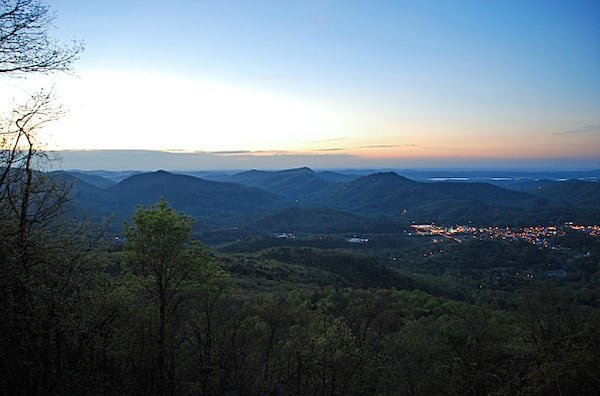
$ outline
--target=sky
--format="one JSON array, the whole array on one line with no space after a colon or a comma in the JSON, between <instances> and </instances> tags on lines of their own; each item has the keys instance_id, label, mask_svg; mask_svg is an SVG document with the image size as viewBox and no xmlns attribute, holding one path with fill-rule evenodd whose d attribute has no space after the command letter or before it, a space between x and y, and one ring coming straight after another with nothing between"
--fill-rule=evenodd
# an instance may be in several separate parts
<instances>
[{"instance_id":1,"label":"sky","mask_svg":"<svg viewBox=\"0 0 600 396\"><path fill-rule=\"evenodd\" d=\"M199 169L224 168L278 168L298 166L357 167L426 167L431 166L600 168L600 2L595 0L447 1L276 1L110 0L98 1L48 0L56 16L51 34L62 41L83 40L86 47L75 67L75 75L58 75L7 81L13 87L53 85L58 101L66 110L65 116L42 131L47 150L60 150L64 156L64 166L76 168L98 167L86 162L80 151L108 150L106 168L114 165L108 158L120 149L126 159L129 153L147 152L149 156L132 155L129 169L183 167L151 152L183 153L196 160L184 164Z\"/></svg>"}]
</instances>

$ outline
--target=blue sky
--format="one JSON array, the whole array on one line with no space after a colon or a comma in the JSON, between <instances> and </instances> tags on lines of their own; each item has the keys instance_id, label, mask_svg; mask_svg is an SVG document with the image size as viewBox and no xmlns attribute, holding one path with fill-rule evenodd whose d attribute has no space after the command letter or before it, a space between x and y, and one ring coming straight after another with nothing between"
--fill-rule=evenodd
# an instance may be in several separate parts
<instances>
[{"instance_id":1,"label":"blue sky","mask_svg":"<svg viewBox=\"0 0 600 396\"><path fill-rule=\"evenodd\" d=\"M426 162L484 164L504 160L511 164L525 158L600 167L600 1L327 1L112 1L92 2L57 0L48 2L57 14L55 35L64 40L83 39L87 47L76 67L78 78L61 78L56 88L70 114L49 130L49 146L58 149L132 149L198 152L215 156L297 156L303 158L336 154L341 162L350 157L357 163L401 166Z\"/></svg>"}]
</instances>

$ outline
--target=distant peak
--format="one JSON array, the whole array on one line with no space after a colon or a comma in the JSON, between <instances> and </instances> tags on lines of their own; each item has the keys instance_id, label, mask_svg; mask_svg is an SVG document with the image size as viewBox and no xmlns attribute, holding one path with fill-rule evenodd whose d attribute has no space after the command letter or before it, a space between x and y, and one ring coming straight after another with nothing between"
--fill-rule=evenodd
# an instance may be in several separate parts
<instances>
[{"instance_id":1,"label":"distant peak","mask_svg":"<svg viewBox=\"0 0 600 396\"><path fill-rule=\"evenodd\" d=\"M314 172L311 168L307 167L301 167L297 168L287 169L279 171L279 173L314 173Z\"/></svg>"},{"instance_id":2,"label":"distant peak","mask_svg":"<svg viewBox=\"0 0 600 396\"><path fill-rule=\"evenodd\" d=\"M390 171L386 172L380 172L368 175L362 178L366 180L377 181L392 181L390 180L408 182L414 183L415 181L399 175L396 172Z\"/></svg>"},{"instance_id":3,"label":"distant peak","mask_svg":"<svg viewBox=\"0 0 600 396\"><path fill-rule=\"evenodd\" d=\"M373 176L390 177L394 177L399 176L396 172L390 171L386 171L388 172L380 172L373 174Z\"/></svg>"},{"instance_id":4,"label":"distant peak","mask_svg":"<svg viewBox=\"0 0 600 396\"><path fill-rule=\"evenodd\" d=\"M397 178L406 179L405 177L401 176L400 175L393 171L387 171L385 172L380 172L369 175L372 177L393 178Z\"/></svg>"},{"instance_id":5,"label":"distant peak","mask_svg":"<svg viewBox=\"0 0 600 396\"><path fill-rule=\"evenodd\" d=\"M158 171L142 173L132 175L122 180L120 183L127 183L134 180L138 180L159 179L170 178L174 176L181 176L162 170L158 170Z\"/></svg>"}]
</instances>

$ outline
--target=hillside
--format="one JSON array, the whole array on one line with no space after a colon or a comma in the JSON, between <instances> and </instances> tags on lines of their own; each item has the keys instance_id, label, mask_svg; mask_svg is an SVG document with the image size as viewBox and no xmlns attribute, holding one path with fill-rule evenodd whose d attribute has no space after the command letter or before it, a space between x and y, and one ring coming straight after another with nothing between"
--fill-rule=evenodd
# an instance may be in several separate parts
<instances>
[{"instance_id":1,"label":"hillside","mask_svg":"<svg viewBox=\"0 0 600 396\"><path fill-rule=\"evenodd\" d=\"M504 217L506 221L517 208L529 208L546 205L544 201L528 194L508 190L485 183L471 183L445 182L429 183L417 182L398 175L394 171L369 175L346 183L339 183L329 188L320 195L320 200L329 206L338 209L362 214L394 216L405 216L415 221L445 220L450 221L469 220L485 222Z\"/></svg>"},{"instance_id":2,"label":"hillside","mask_svg":"<svg viewBox=\"0 0 600 396\"><path fill-rule=\"evenodd\" d=\"M544 188L555 184L560 183L559 181L547 179L540 179L536 180L529 180L507 183L502 187L511 190L531 193L538 189Z\"/></svg>"},{"instance_id":3,"label":"hillside","mask_svg":"<svg viewBox=\"0 0 600 396\"><path fill-rule=\"evenodd\" d=\"M112 219L113 229L120 230L122 221L130 216L138 205L150 205L157 202L162 196L177 209L195 217L202 226L218 225L236 223L249 216L254 216L285 205L286 201L280 197L256 188L247 187L239 184L208 181L191 176L175 174L163 171L149 173L135 174L108 188L100 188L81 179L75 174L61 173L54 175L72 183L71 194L75 212L97 223L105 219Z\"/></svg>"},{"instance_id":4,"label":"hillside","mask_svg":"<svg viewBox=\"0 0 600 396\"><path fill-rule=\"evenodd\" d=\"M190 176L175 174L163 171L135 175L124 180L106 191L119 196L133 207L137 204L151 204L156 202L162 197L166 198L174 207L193 216L203 217L208 216L214 219L220 219L255 214L284 204L284 200L277 196L259 189L243 186L239 184L209 181Z\"/></svg>"},{"instance_id":5,"label":"hillside","mask_svg":"<svg viewBox=\"0 0 600 396\"><path fill-rule=\"evenodd\" d=\"M88 219L95 223L101 223L107 219L112 218L120 225L122 221L132 213L127 204L121 197L104 188L89 182L87 180L101 184L108 184L99 176L81 174L70 172L52 172L51 176L67 183L70 193L71 201L70 205L76 216L84 219Z\"/></svg>"},{"instance_id":6,"label":"hillside","mask_svg":"<svg viewBox=\"0 0 600 396\"><path fill-rule=\"evenodd\" d=\"M589 207L600 207L600 183L596 182L576 180L569 180L541 187L530 191L530 194L545 198L550 201L572 206Z\"/></svg>"},{"instance_id":7,"label":"hillside","mask_svg":"<svg viewBox=\"0 0 600 396\"><path fill-rule=\"evenodd\" d=\"M75 171L65 171L63 172L55 172L58 173L63 173L74 177L79 180L100 188L107 188L116 185L118 181L111 179L98 175L90 173L81 172Z\"/></svg>"},{"instance_id":8,"label":"hillside","mask_svg":"<svg viewBox=\"0 0 600 396\"><path fill-rule=\"evenodd\" d=\"M321 171L317 173L318 177L326 181L334 183L344 182L348 182L357 178L361 176L352 174L348 174L339 172L329 171Z\"/></svg>"},{"instance_id":9,"label":"hillside","mask_svg":"<svg viewBox=\"0 0 600 396\"><path fill-rule=\"evenodd\" d=\"M393 212L403 211L402 205L422 199L422 191L421 184L408 179L391 172L387 172L365 176L349 182L336 184L332 186L319 195L318 199L324 202L328 205L344 210L349 210L363 212L371 212L383 209Z\"/></svg>"},{"instance_id":10,"label":"hillside","mask_svg":"<svg viewBox=\"0 0 600 396\"><path fill-rule=\"evenodd\" d=\"M246 186L260 188L266 191L294 199L302 199L322 191L332 185L334 182L326 180L309 168L304 167L302 168L290 169L278 171L267 171L251 170L243 172L230 176L223 180L241 184ZM333 175L326 174L330 179Z\"/></svg>"},{"instance_id":11,"label":"hillside","mask_svg":"<svg viewBox=\"0 0 600 396\"><path fill-rule=\"evenodd\" d=\"M75 181L72 195L80 213L83 212L94 221L113 216L116 225L130 215L138 204L152 204L164 196L177 210L184 211L197 219L199 224L210 229L243 225L245 232L362 232L392 230L412 222L465 223L508 225L540 223L558 223L566 221L594 220L600 217L593 205L600 200L599 183L576 181L558 183L528 193L506 189L486 183L472 182L418 182L391 172L376 173L344 182L327 181L308 167L278 171L250 171L224 176L237 182L211 181L192 176L161 171L133 175L112 186L112 180L97 176L74 173L57 174ZM334 179L336 173L326 176Z\"/></svg>"},{"instance_id":12,"label":"hillside","mask_svg":"<svg viewBox=\"0 0 600 396\"><path fill-rule=\"evenodd\" d=\"M305 232L312 233L347 232L359 233L368 232L374 229L382 229L385 225L385 219L377 221L367 217L355 214L327 208L298 207L296 206L276 210L258 218L252 220L245 224L248 227L259 230L274 232Z\"/></svg>"}]
</instances>

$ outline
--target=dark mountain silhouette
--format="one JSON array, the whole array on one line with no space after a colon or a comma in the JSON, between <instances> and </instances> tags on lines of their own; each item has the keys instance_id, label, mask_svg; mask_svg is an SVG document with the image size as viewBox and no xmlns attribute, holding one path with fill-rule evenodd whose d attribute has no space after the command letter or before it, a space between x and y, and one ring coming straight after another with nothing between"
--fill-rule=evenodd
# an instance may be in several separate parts
<instances>
[{"instance_id":1,"label":"dark mountain silhouette","mask_svg":"<svg viewBox=\"0 0 600 396\"><path fill-rule=\"evenodd\" d=\"M513 182L505 184L502 187L506 189L517 191L526 192L532 192L538 189L547 187L555 184L560 183L560 181L547 179L540 179L538 180L529 180Z\"/></svg>"},{"instance_id":2,"label":"dark mountain silhouette","mask_svg":"<svg viewBox=\"0 0 600 396\"><path fill-rule=\"evenodd\" d=\"M334 183L344 182L348 182L357 178L361 176L350 174L346 174L338 172L328 171L321 171L317 173L318 177L326 181Z\"/></svg>"},{"instance_id":3,"label":"dark mountain silhouette","mask_svg":"<svg viewBox=\"0 0 600 396\"><path fill-rule=\"evenodd\" d=\"M322 178L310 168L304 167L302 168L290 169L278 171L266 171L252 170L236 174L231 176L226 180L248 186L260 188L266 191L294 199L301 199L319 192L331 186L333 183Z\"/></svg>"},{"instance_id":4,"label":"dark mountain silhouette","mask_svg":"<svg viewBox=\"0 0 600 396\"><path fill-rule=\"evenodd\" d=\"M596 202L600 202L600 183L575 181L560 183L536 190L531 194L502 188L486 183L438 182L418 182L391 172L376 173L346 182L336 183L324 180L308 167L281 171L250 171L228 176L239 183L211 181L191 176L161 171L134 175L109 188L101 188L85 181L72 174L61 174L74 181L72 195L80 212L88 213L92 220L114 215L116 225L131 215L138 204L151 205L164 196L176 209L195 217L206 230L240 225L252 230L269 231L344 232L352 230L379 230L383 232L396 232L397 228L412 222L466 223L508 225L561 222L582 219L600 219L600 213Z\"/></svg>"},{"instance_id":5,"label":"dark mountain silhouette","mask_svg":"<svg viewBox=\"0 0 600 396\"><path fill-rule=\"evenodd\" d=\"M283 204L284 200L275 195L256 188L248 187L233 183L218 182L210 181L186 175L174 174L164 171L140 174L128 178L107 190L121 197L132 205L139 204L153 204L163 197L176 208L194 216L204 216L219 217L240 216L264 211Z\"/></svg>"},{"instance_id":6,"label":"dark mountain silhouette","mask_svg":"<svg viewBox=\"0 0 600 396\"><path fill-rule=\"evenodd\" d=\"M344 210L363 211L373 212L385 208L393 211L403 210L403 205L415 201L422 200L422 184L398 175L393 172L386 172L368 175L345 183L339 183L327 189L319 198L330 205Z\"/></svg>"},{"instance_id":7,"label":"dark mountain silhouette","mask_svg":"<svg viewBox=\"0 0 600 396\"><path fill-rule=\"evenodd\" d=\"M401 176L393 172L385 172L362 177L350 182L337 184L324 192L323 197L338 207L355 210L368 209L389 210L393 208L403 209L408 206L419 205L430 202L448 200L461 200L511 206L522 206L542 201L528 194L508 190L485 183L470 183L448 182L427 183L417 182Z\"/></svg>"},{"instance_id":8,"label":"dark mountain silhouette","mask_svg":"<svg viewBox=\"0 0 600 396\"><path fill-rule=\"evenodd\" d=\"M67 181L71 187L71 195L76 213L97 222L103 219L112 219L113 228L119 231L123 220L128 219L135 210L136 205L150 205L156 203L163 197L175 208L192 216L204 225L212 225L227 224L283 206L286 202L283 198L256 188L247 187L239 184L208 181L191 176L174 174L163 171L148 173L136 174L109 188L99 188L71 174L64 172L53 176Z\"/></svg>"},{"instance_id":9,"label":"dark mountain silhouette","mask_svg":"<svg viewBox=\"0 0 600 396\"><path fill-rule=\"evenodd\" d=\"M443 194L452 199L465 200L470 200L505 206L512 206L521 207L528 206L533 204L538 205L545 205L544 200L536 199L529 194L513 191L486 183L463 183L441 182L435 184L433 188L431 183L427 183L429 188Z\"/></svg>"},{"instance_id":10,"label":"dark mountain silhouette","mask_svg":"<svg viewBox=\"0 0 600 396\"><path fill-rule=\"evenodd\" d=\"M83 170L72 169L70 170L64 171L77 176L83 175L90 176L97 176L113 181L115 184L131 176L138 174L144 173L145 172L134 170L111 171L103 170Z\"/></svg>"},{"instance_id":11,"label":"dark mountain silhouette","mask_svg":"<svg viewBox=\"0 0 600 396\"><path fill-rule=\"evenodd\" d=\"M71 201L70 206L77 216L83 218L99 223L106 219L113 217L121 221L131 214L125 201L119 196L112 193L105 188L102 188L86 181L87 177L81 177L76 173L62 171L49 173L51 177L66 183L66 185L70 192ZM99 180L92 177L92 180Z\"/></svg>"},{"instance_id":12,"label":"dark mountain silhouette","mask_svg":"<svg viewBox=\"0 0 600 396\"><path fill-rule=\"evenodd\" d=\"M385 172L362 177L350 182L337 184L325 190L315 202L319 201L324 205L345 211L367 215L387 216L404 222L410 219L416 221L454 221L458 222L473 221L498 221L502 219L507 222L515 219L514 213L523 212L524 208L538 208L547 204L544 200L525 193L508 190L485 183L470 183L448 182L429 183L417 182L401 176L393 172Z\"/></svg>"},{"instance_id":13,"label":"dark mountain silhouette","mask_svg":"<svg viewBox=\"0 0 600 396\"><path fill-rule=\"evenodd\" d=\"M589 207L600 207L600 182L585 181L579 180L569 180L567 181L559 182L552 184L530 191L531 194L544 198L550 201L572 206Z\"/></svg>"},{"instance_id":14,"label":"dark mountain silhouette","mask_svg":"<svg viewBox=\"0 0 600 396\"><path fill-rule=\"evenodd\" d=\"M75 171L65 171L63 172L74 177L79 180L100 188L106 188L111 187L117 184L118 182L114 180L101 176L95 174L79 172Z\"/></svg>"}]
</instances>

